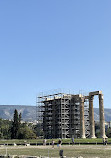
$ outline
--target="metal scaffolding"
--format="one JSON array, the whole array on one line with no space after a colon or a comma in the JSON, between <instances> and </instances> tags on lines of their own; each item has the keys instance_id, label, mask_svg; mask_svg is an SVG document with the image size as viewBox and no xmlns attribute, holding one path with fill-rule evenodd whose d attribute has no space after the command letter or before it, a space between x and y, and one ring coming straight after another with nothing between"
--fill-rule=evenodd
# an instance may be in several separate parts
<instances>
[{"instance_id":1,"label":"metal scaffolding","mask_svg":"<svg viewBox=\"0 0 111 158\"><path fill-rule=\"evenodd\" d=\"M42 125L44 133L44 138L79 138L77 137L84 138L88 137L92 138L95 138L94 116L93 101L95 95L99 95L99 101L100 121L100 125L101 137L104 138L106 137L105 133L104 118L104 113L103 96L102 91L93 91L95 92L90 92L88 95L80 94L75 95L75 94L60 93L60 92L48 95L44 95L43 93L37 97L37 121Z\"/></svg>"},{"instance_id":2,"label":"metal scaffolding","mask_svg":"<svg viewBox=\"0 0 111 158\"><path fill-rule=\"evenodd\" d=\"M76 138L80 137L80 104L79 95L75 95L69 94L59 93L47 95L43 95L43 93L37 97L37 121L41 123L42 123L43 127L44 135L45 138L70 138L74 137ZM89 128L88 119L87 119L89 115L88 110L89 109L85 108L85 114L84 112L85 121L85 125L86 137L89 136L89 132L88 134ZM86 105L85 107L87 107Z\"/></svg>"}]
</instances>

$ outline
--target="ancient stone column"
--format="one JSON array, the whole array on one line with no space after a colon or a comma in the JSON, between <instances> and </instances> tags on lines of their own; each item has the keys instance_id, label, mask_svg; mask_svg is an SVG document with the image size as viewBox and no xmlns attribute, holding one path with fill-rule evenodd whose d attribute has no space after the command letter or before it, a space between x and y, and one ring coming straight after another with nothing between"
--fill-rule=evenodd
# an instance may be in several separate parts
<instances>
[{"instance_id":1,"label":"ancient stone column","mask_svg":"<svg viewBox=\"0 0 111 158\"><path fill-rule=\"evenodd\" d=\"M90 138L96 138L95 135L95 129L94 116L93 102L94 96L92 95L90 96L89 97L89 115L90 129Z\"/></svg>"},{"instance_id":2,"label":"ancient stone column","mask_svg":"<svg viewBox=\"0 0 111 158\"><path fill-rule=\"evenodd\" d=\"M80 100L80 137L82 138L86 138L85 135L85 128L84 115L84 98L81 97Z\"/></svg>"},{"instance_id":3,"label":"ancient stone column","mask_svg":"<svg viewBox=\"0 0 111 158\"><path fill-rule=\"evenodd\" d=\"M104 115L104 111L103 98L103 94L99 94L99 109L100 123L100 132L101 138L106 138L105 131L105 124Z\"/></svg>"}]
</instances>

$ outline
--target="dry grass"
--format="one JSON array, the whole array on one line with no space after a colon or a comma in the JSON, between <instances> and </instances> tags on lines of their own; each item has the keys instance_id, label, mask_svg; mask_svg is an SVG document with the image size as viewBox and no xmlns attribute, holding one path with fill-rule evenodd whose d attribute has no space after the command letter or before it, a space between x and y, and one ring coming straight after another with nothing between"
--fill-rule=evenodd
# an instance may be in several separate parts
<instances>
[{"instance_id":1,"label":"dry grass","mask_svg":"<svg viewBox=\"0 0 111 158\"><path fill-rule=\"evenodd\" d=\"M22 146L8 147L4 146L0 147L0 155L5 155L7 152L7 155L25 155L38 156L42 155L40 156L58 157L59 157L59 150L63 149L64 156L69 157L75 157L82 156L84 158L97 158L95 157L102 158L111 158L111 146L95 145L73 145L75 146L69 145L64 145L66 146L61 146L61 148L58 148L56 145L54 149L52 149L52 146Z\"/></svg>"}]
</instances>

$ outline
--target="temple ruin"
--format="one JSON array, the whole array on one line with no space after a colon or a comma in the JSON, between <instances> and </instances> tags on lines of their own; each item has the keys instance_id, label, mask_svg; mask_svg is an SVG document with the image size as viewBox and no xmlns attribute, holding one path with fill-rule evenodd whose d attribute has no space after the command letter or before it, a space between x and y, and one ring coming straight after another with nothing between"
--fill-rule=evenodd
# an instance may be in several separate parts
<instances>
[{"instance_id":1,"label":"temple ruin","mask_svg":"<svg viewBox=\"0 0 111 158\"><path fill-rule=\"evenodd\" d=\"M38 99L37 104L39 107L41 116L43 123L44 138L71 138L73 137L78 138L85 138L89 137L90 138L96 138L95 135L95 126L94 117L93 100L95 95L98 95L99 99L99 106L100 126L100 132L101 138L105 138L106 137L105 132L104 112L103 97L102 91L93 91L95 92L90 92L88 96L87 96L80 94L75 95L73 94L68 94L60 93L49 95L43 96L39 96Z\"/></svg>"}]
</instances>

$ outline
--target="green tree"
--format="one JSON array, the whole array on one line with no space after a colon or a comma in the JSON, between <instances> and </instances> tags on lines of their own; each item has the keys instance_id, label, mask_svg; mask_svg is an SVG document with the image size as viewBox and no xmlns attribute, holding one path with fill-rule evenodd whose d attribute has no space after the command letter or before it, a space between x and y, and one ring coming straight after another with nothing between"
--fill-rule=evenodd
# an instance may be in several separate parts
<instances>
[{"instance_id":1,"label":"green tree","mask_svg":"<svg viewBox=\"0 0 111 158\"><path fill-rule=\"evenodd\" d=\"M98 139L100 136L100 125L97 121L95 124L95 134Z\"/></svg>"},{"instance_id":2,"label":"green tree","mask_svg":"<svg viewBox=\"0 0 111 158\"><path fill-rule=\"evenodd\" d=\"M36 134L34 133L32 129L29 129L31 128L27 126L27 123L24 123L23 125L22 123L19 134L19 139L35 139L36 138Z\"/></svg>"},{"instance_id":3,"label":"green tree","mask_svg":"<svg viewBox=\"0 0 111 158\"><path fill-rule=\"evenodd\" d=\"M15 108L14 115L12 124L11 133L11 138L13 139L17 139L19 134L20 126L19 115L18 117L18 112Z\"/></svg>"},{"instance_id":4,"label":"green tree","mask_svg":"<svg viewBox=\"0 0 111 158\"><path fill-rule=\"evenodd\" d=\"M42 127L42 125L43 124L39 123L38 124L33 126L33 130L37 137L42 137L44 135Z\"/></svg>"},{"instance_id":5,"label":"green tree","mask_svg":"<svg viewBox=\"0 0 111 158\"><path fill-rule=\"evenodd\" d=\"M13 119L11 131L11 138L14 139L31 139L36 138L36 135L33 131L32 127L28 127L28 124L26 123L21 124L21 117L22 119L21 112L19 115L18 112L15 108Z\"/></svg>"},{"instance_id":6,"label":"green tree","mask_svg":"<svg viewBox=\"0 0 111 158\"><path fill-rule=\"evenodd\" d=\"M21 124L21 122L22 116L20 112L19 117L19 124Z\"/></svg>"},{"instance_id":7,"label":"green tree","mask_svg":"<svg viewBox=\"0 0 111 158\"><path fill-rule=\"evenodd\" d=\"M10 131L11 126L12 122L12 121L0 119L0 138L3 139L10 139L11 138Z\"/></svg>"},{"instance_id":8,"label":"green tree","mask_svg":"<svg viewBox=\"0 0 111 158\"><path fill-rule=\"evenodd\" d=\"M110 138L111 138L111 128L108 128L106 132L107 137Z\"/></svg>"}]
</instances>

